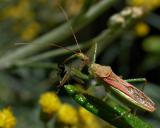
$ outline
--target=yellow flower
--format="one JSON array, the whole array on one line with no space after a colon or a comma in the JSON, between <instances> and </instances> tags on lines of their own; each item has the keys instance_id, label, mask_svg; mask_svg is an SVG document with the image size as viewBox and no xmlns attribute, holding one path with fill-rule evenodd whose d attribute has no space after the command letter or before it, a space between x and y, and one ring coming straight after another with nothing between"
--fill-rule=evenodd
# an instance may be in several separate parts
<instances>
[{"instance_id":1,"label":"yellow flower","mask_svg":"<svg viewBox=\"0 0 160 128\"><path fill-rule=\"evenodd\" d=\"M61 105L61 103L57 95L53 92L45 92L47 93L43 93L40 97L39 102L42 112L46 113L47 114L51 115L59 110L59 109Z\"/></svg>"},{"instance_id":2,"label":"yellow flower","mask_svg":"<svg viewBox=\"0 0 160 128\"><path fill-rule=\"evenodd\" d=\"M93 122L94 118L93 114L88 111L82 107L80 107L79 110L79 114L82 121L88 124Z\"/></svg>"},{"instance_id":3,"label":"yellow flower","mask_svg":"<svg viewBox=\"0 0 160 128\"><path fill-rule=\"evenodd\" d=\"M5 108L1 110L0 111L0 128L13 128L16 124L16 119L10 109L11 108Z\"/></svg>"},{"instance_id":4,"label":"yellow flower","mask_svg":"<svg viewBox=\"0 0 160 128\"><path fill-rule=\"evenodd\" d=\"M30 8L30 2L27 0L21 0L23 1L19 1L16 5L10 6L5 9L4 10L4 14L6 17L10 17L16 19L33 19L34 15Z\"/></svg>"},{"instance_id":5,"label":"yellow flower","mask_svg":"<svg viewBox=\"0 0 160 128\"><path fill-rule=\"evenodd\" d=\"M37 22L33 22L27 26L23 31L21 34L21 38L26 41L32 40L36 35L37 37L37 35L40 30L40 26Z\"/></svg>"},{"instance_id":6,"label":"yellow flower","mask_svg":"<svg viewBox=\"0 0 160 128\"><path fill-rule=\"evenodd\" d=\"M69 15L75 15L80 12L84 3L84 0L67 0L66 3L66 10Z\"/></svg>"},{"instance_id":7,"label":"yellow flower","mask_svg":"<svg viewBox=\"0 0 160 128\"><path fill-rule=\"evenodd\" d=\"M137 35L142 37L147 35L149 33L150 29L148 25L142 22L138 23L135 27L135 31Z\"/></svg>"},{"instance_id":8,"label":"yellow flower","mask_svg":"<svg viewBox=\"0 0 160 128\"><path fill-rule=\"evenodd\" d=\"M82 128L102 128L102 126L96 121L94 122L93 122L90 124L85 124L80 127Z\"/></svg>"},{"instance_id":9,"label":"yellow flower","mask_svg":"<svg viewBox=\"0 0 160 128\"><path fill-rule=\"evenodd\" d=\"M76 109L70 105L65 103L65 104L62 105L57 114L57 118L58 122L60 122L67 125L76 125L78 122L78 115Z\"/></svg>"},{"instance_id":10,"label":"yellow flower","mask_svg":"<svg viewBox=\"0 0 160 128\"><path fill-rule=\"evenodd\" d=\"M80 107L79 110L79 115L82 122L81 126L82 125L81 127L84 128L101 128L101 126L94 115L82 107Z\"/></svg>"},{"instance_id":11,"label":"yellow flower","mask_svg":"<svg viewBox=\"0 0 160 128\"><path fill-rule=\"evenodd\" d=\"M138 6L142 6L150 10L154 9L158 7L160 7L160 0L128 0L128 3L131 5Z\"/></svg>"}]
</instances>

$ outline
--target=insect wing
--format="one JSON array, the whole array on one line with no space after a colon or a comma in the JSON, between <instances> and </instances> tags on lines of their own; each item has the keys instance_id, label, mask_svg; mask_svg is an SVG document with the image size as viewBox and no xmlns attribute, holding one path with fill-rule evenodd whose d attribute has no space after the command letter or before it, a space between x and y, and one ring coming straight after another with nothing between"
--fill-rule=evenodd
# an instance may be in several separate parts
<instances>
[{"instance_id":1,"label":"insect wing","mask_svg":"<svg viewBox=\"0 0 160 128\"><path fill-rule=\"evenodd\" d=\"M104 82L108 84L112 87L116 89L121 93L124 93L123 96L124 94L127 95L126 98L128 97L132 99L132 102L138 106L146 110L151 112L155 111L156 107L155 109L155 103L147 96L140 90L135 87L129 83L128 83L124 80L122 79L114 73L112 72L108 77L104 78L103 79Z\"/></svg>"}]
</instances>

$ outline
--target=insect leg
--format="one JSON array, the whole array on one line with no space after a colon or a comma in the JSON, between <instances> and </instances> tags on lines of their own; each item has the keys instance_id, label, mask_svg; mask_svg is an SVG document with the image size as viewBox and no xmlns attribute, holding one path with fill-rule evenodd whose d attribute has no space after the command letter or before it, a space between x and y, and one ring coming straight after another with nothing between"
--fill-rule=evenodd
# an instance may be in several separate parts
<instances>
[{"instance_id":1,"label":"insect leg","mask_svg":"<svg viewBox=\"0 0 160 128\"><path fill-rule=\"evenodd\" d=\"M63 87L67 80L68 81L70 77L70 71L66 71L65 75L64 76L57 87L57 93L59 93L60 89Z\"/></svg>"},{"instance_id":2,"label":"insect leg","mask_svg":"<svg viewBox=\"0 0 160 128\"><path fill-rule=\"evenodd\" d=\"M145 83L141 86L143 87L139 90L144 91L145 86L147 85L147 81L146 78L136 78L134 79L130 79L124 80L130 83Z\"/></svg>"},{"instance_id":3,"label":"insect leg","mask_svg":"<svg viewBox=\"0 0 160 128\"><path fill-rule=\"evenodd\" d=\"M102 99L102 101L106 102L109 98L109 96L108 95L112 92L108 91Z\"/></svg>"},{"instance_id":4,"label":"insect leg","mask_svg":"<svg viewBox=\"0 0 160 128\"><path fill-rule=\"evenodd\" d=\"M94 51L92 63L95 63L96 59L97 49L97 43L95 43L94 46Z\"/></svg>"},{"instance_id":5,"label":"insect leg","mask_svg":"<svg viewBox=\"0 0 160 128\"><path fill-rule=\"evenodd\" d=\"M74 54L69 57L65 59L63 63L65 63L74 58L77 57L77 54Z\"/></svg>"},{"instance_id":6,"label":"insect leg","mask_svg":"<svg viewBox=\"0 0 160 128\"><path fill-rule=\"evenodd\" d=\"M130 83L137 83L146 82L147 81L146 78L136 78L134 79L126 79L125 81L129 82Z\"/></svg>"},{"instance_id":7,"label":"insect leg","mask_svg":"<svg viewBox=\"0 0 160 128\"><path fill-rule=\"evenodd\" d=\"M88 75L83 73L79 70L78 69L73 67L71 71L71 74L74 75L79 78L85 80L89 80L89 76Z\"/></svg>"}]
</instances>

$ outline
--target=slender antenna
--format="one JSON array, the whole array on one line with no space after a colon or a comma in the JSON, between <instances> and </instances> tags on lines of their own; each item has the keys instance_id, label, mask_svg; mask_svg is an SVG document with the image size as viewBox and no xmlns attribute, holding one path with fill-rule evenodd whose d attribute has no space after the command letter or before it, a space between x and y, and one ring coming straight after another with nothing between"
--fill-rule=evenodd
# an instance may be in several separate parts
<instances>
[{"instance_id":1,"label":"slender antenna","mask_svg":"<svg viewBox=\"0 0 160 128\"><path fill-rule=\"evenodd\" d=\"M51 44L51 46L54 46L65 49L66 50L70 51L76 54L78 53L66 47L61 46L54 43L55 44Z\"/></svg>"},{"instance_id":2,"label":"slender antenna","mask_svg":"<svg viewBox=\"0 0 160 128\"><path fill-rule=\"evenodd\" d=\"M76 44L78 48L80 53L81 53L81 51L80 47L78 43L78 41L75 34L73 30L73 28L70 24L70 28L73 36L76 42ZM59 7L62 11L67 21L69 21L69 20L68 16L63 8L59 3L58 5Z\"/></svg>"},{"instance_id":3,"label":"slender antenna","mask_svg":"<svg viewBox=\"0 0 160 128\"><path fill-rule=\"evenodd\" d=\"M65 50L73 52L73 53L77 54L78 53L66 47L61 46L55 43L51 43L53 44L50 44L50 46L54 46L65 49ZM26 45L31 45L31 43L27 43L23 42L25 43L13 43L16 45L23 45L26 44L24 45L28 44Z\"/></svg>"}]
</instances>

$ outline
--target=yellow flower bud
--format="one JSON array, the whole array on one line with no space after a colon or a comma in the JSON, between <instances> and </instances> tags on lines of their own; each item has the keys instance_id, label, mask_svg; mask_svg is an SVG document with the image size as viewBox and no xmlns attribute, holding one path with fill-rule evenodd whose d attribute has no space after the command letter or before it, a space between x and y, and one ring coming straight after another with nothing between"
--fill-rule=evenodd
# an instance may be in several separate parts
<instances>
[{"instance_id":1,"label":"yellow flower bud","mask_svg":"<svg viewBox=\"0 0 160 128\"><path fill-rule=\"evenodd\" d=\"M0 128L14 128L14 127L16 124L16 119L10 109L11 108L5 108L1 110L0 111Z\"/></svg>"},{"instance_id":2,"label":"yellow flower bud","mask_svg":"<svg viewBox=\"0 0 160 128\"><path fill-rule=\"evenodd\" d=\"M40 25L36 22L33 22L31 23L25 28L21 34L21 38L26 41L32 40L36 35L37 37L38 32L39 34L40 29Z\"/></svg>"},{"instance_id":3,"label":"yellow flower bud","mask_svg":"<svg viewBox=\"0 0 160 128\"><path fill-rule=\"evenodd\" d=\"M97 119L95 115L93 115L93 114L82 107L80 107L79 110L79 114L81 122L82 122L81 125L82 128L101 128L102 127Z\"/></svg>"},{"instance_id":4,"label":"yellow flower bud","mask_svg":"<svg viewBox=\"0 0 160 128\"><path fill-rule=\"evenodd\" d=\"M75 15L80 12L83 6L84 2L84 0L67 0L66 3L66 7L65 7L68 14L71 15Z\"/></svg>"},{"instance_id":5,"label":"yellow flower bud","mask_svg":"<svg viewBox=\"0 0 160 128\"><path fill-rule=\"evenodd\" d=\"M147 35L149 33L150 29L148 25L144 23L140 22L142 23L138 23L135 27L135 31L137 35L142 37Z\"/></svg>"},{"instance_id":6,"label":"yellow flower bud","mask_svg":"<svg viewBox=\"0 0 160 128\"><path fill-rule=\"evenodd\" d=\"M80 118L82 121L83 122L87 124L93 123L94 117L94 115L82 107L80 107L79 110L79 114Z\"/></svg>"},{"instance_id":7,"label":"yellow flower bud","mask_svg":"<svg viewBox=\"0 0 160 128\"><path fill-rule=\"evenodd\" d=\"M58 111L61 105L61 103L57 95L53 92L45 92L47 93L43 93L40 97L39 102L42 112L46 113L50 115Z\"/></svg>"},{"instance_id":8,"label":"yellow flower bud","mask_svg":"<svg viewBox=\"0 0 160 128\"><path fill-rule=\"evenodd\" d=\"M76 125L78 122L78 115L76 109L70 105L65 103L65 104L62 105L57 114L57 118L58 122L68 125Z\"/></svg>"}]
</instances>

